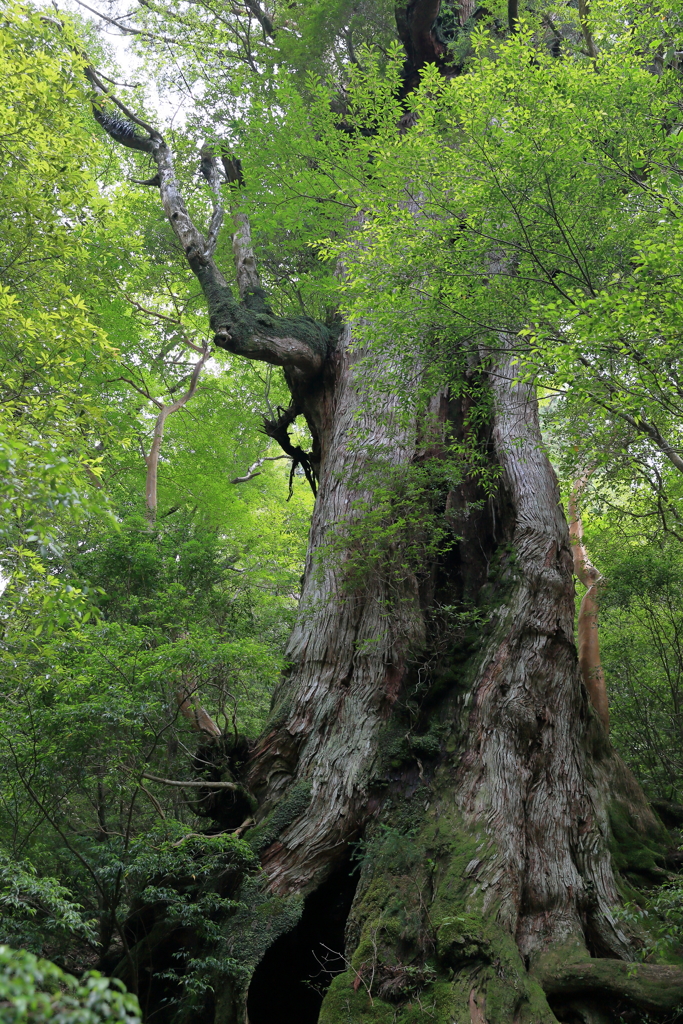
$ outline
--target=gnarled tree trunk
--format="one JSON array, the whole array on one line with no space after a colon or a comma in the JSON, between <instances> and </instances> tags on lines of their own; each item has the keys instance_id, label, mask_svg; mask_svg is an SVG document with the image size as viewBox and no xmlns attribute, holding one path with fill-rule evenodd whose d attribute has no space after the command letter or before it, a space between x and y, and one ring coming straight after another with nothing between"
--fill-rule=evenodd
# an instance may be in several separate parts
<instances>
[{"instance_id":1,"label":"gnarled tree trunk","mask_svg":"<svg viewBox=\"0 0 683 1024\"><path fill-rule=\"evenodd\" d=\"M465 510L461 521L453 519L456 549L433 570L427 586L407 588L397 614L380 581L351 593L340 583L339 568L314 559L327 533L348 515L363 457L349 442L355 408L353 369L340 350L335 388L327 400L331 427L322 447L321 486L313 521L301 616L289 646L290 671L276 695L272 719L253 756L249 782L260 797L263 865L274 893L308 895L307 908L335 869L341 882L350 843L362 836L362 871L350 912L343 957L327 965L338 972L322 1003L320 1022L436 1019L479 1022L554 1021L572 1004L577 1020L598 1020L609 989L618 988L634 949L612 914L620 894L611 861L612 820L627 824L632 842L657 874L652 848L666 839L641 792L611 747L582 683L573 633L574 593L570 540L554 473L543 449L533 388L514 381L513 359L503 351L489 374L495 400L490 456L503 470L497 495L477 513L467 509L469 482L448 503ZM297 966L284 981L276 958L288 963L292 946L281 940L256 971L249 1000L250 1024L297 1019ZM641 988L622 995L640 1007L664 1007L683 997L683 975L673 974L668 994L657 996L662 981L644 964L635 969ZM476 632L450 627L439 608L464 596L481 612ZM417 725L404 714L418 679L423 706ZM394 459L409 462L419 451L408 443L392 448ZM323 967L329 960L321 924L317 951ZM381 428L375 423L369 433L382 446ZM601 957L597 975L585 965ZM317 944L309 921L305 941ZM262 994L273 984L272 1000Z\"/></svg>"},{"instance_id":2,"label":"gnarled tree trunk","mask_svg":"<svg viewBox=\"0 0 683 1024\"><path fill-rule=\"evenodd\" d=\"M95 115L112 137L154 159L163 207L205 296L215 343L238 355L282 366L292 395L292 408L267 427L318 486L299 618L287 651L289 668L274 698L272 715L241 780L257 799L256 824L245 836L260 856L269 895L248 881L241 891L242 908L226 923L226 936L243 972L231 985L219 978L203 1017L218 1024L320 1024L423 1021L511 1024L609 1020L616 993L628 1005L663 1012L683 1000L683 972L642 965L626 971L634 944L612 915L620 893L614 865L658 878L657 847L667 840L636 783L616 755L582 685L573 634L574 594L570 540L554 474L543 448L534 391L516 380L508 340L478 368L494 395L492 419L486 437L491 468L500 472L496 493L486 494L469 478L442 495L441 522L452 524L451 543L418 573L371 570L363 581L348 570L378 474L389 482L423 460L434 420L461 437L468 424L463 401L440 396L421 424L404 418L391 394L374 410L360 397L358 364L348 324L337 338L327 324L273 315L261 288L244 219L234 237L240 300L235 299L213 256L219 205L206 239L189 218L175 176L172 153L160 134L118 104L129 121L113 118L100 104ZM418 1L399 13L399 33L407 50L406 90L426 60L442 60L431 30L439 5ZM299 412L305 416L315 443L308 454L290 446L285 430ZM216 161L204 153L202 170L216 188ZM401 552L400 532L386 560ZM95 72L87 71L92 84L104 91ZM357 874L350 872L349 857L355 850Z\"/></svg>"},{"instance_id":3,"label":"gnarled tree trunk","mask_svg":"<svg viewBox=\"0 0 683 1024\"><path fill-rule=\"evenodd\" d=\"M260 798L263 815L293 786L310 788L305 813L292 822L263 856L272 889L282 893L308 891L327 876L369 814L369 780L377 762L379 737L405 677L407 657L424 641L424 623L415 582L408 580L397 594L382 573L371 570L361 582L348 575L345 529L360 525L358 502L372 501L372 479L411 462L417 452L415 428L397 423L391 397L371 415L357 393L356 358L350 352L351 331L346 327L326 371L317 421L320 447L319 494L314 511L299 616L285 655L290 667L275 696L272 719L253 756L248 784Z\"/></svg>"}]
</instances>

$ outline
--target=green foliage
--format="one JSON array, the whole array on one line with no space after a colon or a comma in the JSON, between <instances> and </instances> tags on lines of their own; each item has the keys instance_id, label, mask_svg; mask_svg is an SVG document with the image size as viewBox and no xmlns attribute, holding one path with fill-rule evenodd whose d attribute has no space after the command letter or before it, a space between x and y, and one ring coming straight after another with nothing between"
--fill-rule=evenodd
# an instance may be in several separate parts
<instances>
[{"instance_id":1,"label":"green foliage","mask_svg":"<svg viewBox=\"0 0 683 1024\"><path fill-rule=\"evenodd\" d=\"M677 540L645 542L632 527L628 534L616 530L611 516L603 516L589 524L588 537L592 557L606 579L600 598L600 631L601 659L605 671L613 723L612 732L614 741L650 795L679 800L683 791L683 764L681 760L681 689L683 678L680 638L683 627L683 554Z\"/></svg>"},{"instance_id":2,"label":"green foliage","mask_svg":"<svg viewBox=\"0 0 683 1024\"><path fill-rule=\"evenodd\" d=\"M680 11L636 19L618 3L592 4L591 23L600 58L587 57L576 10L544 3L503 43L498 25L505 5L493 4L485 24L461 26L454 5L444 5L436 31L468 73L444 79L429 66L411 96L402 94L403 57L390 4L328 0L275 7L276 39L254 7L173 3L141 5L137 55L163 93L198 100L173 131L179 177L196 223L207 224L212 196L196 172L198 142L233 147L242 159L247 187L229 198L250 215L259 265L277 314L323 320L333 337L342 314L354 320L357 392L387 433L383 446L363 434L362 412L347 443L375 447L349 518L326 549L353 592L381 580L393 601L455 543L450 494L466 479L476 484L476 508L499 486L490 455L491 399L483 372L501 334L517 346L519 372L543 385L549 442L565 476L595 464L596 506L612 518L588 537L607 580L601 626L616 741L651 792L680 797L682 570L679 552L681 415L681 255ZM285 506L287 471L258 426L290 397L282 374L214 353L191 400L165 422L155 516L143 508L146 467L157 415L185 392L208 330L203 303L152 191L133 183L149 176L148 158L109 147L89 117L78 32L24 6L9 5L0 28L0 367L0 564L11 580L2 601L0 741L0 938L57 957L80 972L98 957L102 968L144 976L143 931L194 936L152 975L168 982L180 1013L191 1013L221 979L242 982L272 939L297 922L302 902L264 895L256 856L308 807L311 787L302 781L243 840L234 833L254 808L245 792L166 783L236 782L249 746L265 722L297 601L311 498L303 479ZM459 886L477 845L457 822L432 845L416 828L380 826L356 848L363 874L375 873L358 963L376 968L378 936L416 951L416 963L385 962L375 984L390 1001L437 989L426 950L444 963L508 961L516 977L518 956L461 903ZM135 1002L94 974L76 982L26 954L3 953L11 1021L135 1021ZM434 652L445 686L463 685L458 659L485 628L486 610L466 603L438 608L450 648ZM439 756L445 735L420 721L427 698L418 685L406 698L407 733L389 737L383 753L394 766ZM434 458L425 406L447 386L464 420ZM664 922L658 956L680 928L680 891L672 885L651 903ZM181 712L183 695L223 730L215 743ZM551 54L546 33L559 13L566 28L561 61ZM401 443L419 453L410 470L394 466L392 445ZM144 85L119 92L137 110L150 101ZM216 256L230 279L230 231L225 229ZM614 523L645 522L622 539ZM641 850L645 870L658 870L655 853Z\"/></svg>"},{"instance_id":3,"label":"green foliage","mask_svg":"<svg viewBox=\"0 0 683 1024\"><path fill-rule=\"evenodd\" d=\"M2 151L0 273L0 366L3 374L0 395L0 564L14 571L13 589L20 593L32 579L43 599L50 597L50 588L40 583L45 553L58 550L63 526L79 520L84 510L98 505L87 482L101 473L94 442L109 432L97 395L96 381L116 364L114 349L104 333L98 329L74 281L86 259L86 246L107 216L107 203L100 193L92 169L103 153L84 116L85 100L81 60L73 50L74 36L70 25L59 31L26 6L11 4L5 8L0 33L0 146Z\"/></svg>"},{"instance_id":4,"label":"green foliage","mask_svg":"<svg viewBox=\"0 0 683 1024\"><path fill-rule=\"evenodd\" d=\"M642 903L627 902L615 911L617 919L624 922L640 938L639 959L649 962L666 963L678 961L683 957L683 887L679 878L662 885L653 892L642 898Z\"/></svg>"},{"instance_id":5,"label":"green foliage","mask_svg":"<svg viewBox=\"0 0 683 1024\"><path fill-rule=\"evenodd\" d=\"M108 979L94 971L86 974L79 981L48 961L40 959L23 950L13 950L6 946L0 946L0 1007L3 1021L11 1024L106 1024L140 1024L141 1016L137 998L125 992L123 985L116 979Z\"/></svg>"},{"instance_id":6,"label":"green foliage","mask_svg":"<svg viewBox=\"0 0 683 1024\"><path fill-rule=\"evenodd\" d=\"M4 940L59 959L79 973L96 961L109 972L126 959L124 923L147 899L165 928L192 928L197 943L157 971L189 1001L200 1000L219 974L239 970L223 939L223 924L239 907L232 893L255 867L254 855L234 835L206 836L217 818L234 828L251 812L246 796L172 787L146 778L231 780L240 763L229 738L208 747L211 764L193 760L199 734L180 712L177 694L186 693L231 736L256 736L266 715L296 606L311 500L306 482L295 480L294 498L286 505L287 471L279 462L263 462L245 485L231 482L272 451L259 429L261 415L286 398L281 376L219 358L207 367L191 403L168 419L159 468L159 512L156 526L143 514L146 461L157 411L185 390L207 323L166 225L149 217L149 197L117 183L123 174L117 152L108 152L89 113L76 32L24 7L9 8L1 30L0 142L4 159L0 185L4 222L0 284L0 356L3 368L3 411L0 415L1 565L10 582L0 600L3 701L0 716L0 886ZM191 197L195 214L206 209L206 192ZM93 1008L100 985L85 978ZM63 1016L89 1024L100 1016Z\"/></svg>"},{"instance_id":7,"label":"green foliage","mask_svg":"<svg viewBox=\"0 0 683 1024\"><path fill-rule=\"evenodd\" d=\"M362 588L371 588L378 575L399 598L404 583L427 571L433 557L446 544L454 542L443 508L449 485L453 486L458 482L457 468L445 462L433 460L418 466L394 466L380 465L357 482L362 495L354 501L351 513L331 540L331 552L322 552L323 559L334 553L340 562L345 583L350 592L356 593Z\"/></svg>"},{"instance_id":8,"label":"green foliage","mask_svg":"<svg viewBox=\"0 0 683 1024\"><path fill-rule=\"evenodd\" d=\"M378 458L376 466L370 465L357 484L360 496L354 500L350 513L330 539L327 547L318 554L323 563L330 559L339 564L344 585L354 593L373 586L378 578L386 585L391 599L400 600L406 584L415 579L421 580L438 555L442 555L458 541L453 534L453 523L447 507L448 495L463 479L463 463L471 465L474 460L470 451L467 460L454 458L426 459L418 464L393 466Z\"/></svg>"},{"instance_id":9,"label":"green foliage","mask_svg":"<svg viewBox=\"0 0 683 1024\"><path fill-rule=\"evenodd\" d=\"M17 862L0 851L0 942L40 952L46 942L53 946L79 938L91 941L95 939L93 922L84 920L81 906L72 902L71 893L54 878L38 876L34 866L28 862Z\"/></svg>"},{"instance_id":10,"label":"green foliage","mask_svg":"<svg viewBox=\"0 0 683 1024\"><path fill-rule=\"evenodd\" d=\"M226 879L231 881L230 889L235 891L243 875L258 869L258 862L249 845L234 835L210 836L188 832L179 822L168 821L132 842L126 877L134 887L142 904L155 906L170 926L177 925L190 929L200 944L201 953L181 950L177 957L178 965L167 969L161 976L174 981L182 981L186 997L196 1001L215 984L220 975L239 976L245 968L229 954L225 923L234 911L242 907L241 903L220 893L226 888Z\"/></svg>"},{"instance_id":11,"label":"green foliage","mask_svg":"<svg viewBox=\"0 0 683 1024\"><path fill-rule=\"evenodd\" d=\"M590 61L577 50L556 61L533 21L503 43L481 28L472 35L474 50L468 74L448 79L426 67L421 85L407 100L416 121L407 131L396 119L378 123L373 96L382 86L392 90L392 76L371 68L368 76L352 75L351 104L365 133L347 141L347 153L316 154L316 167L339 183L335 201L347 203L363 224L355 231L337 232L321 245L324 257L342 259L346 271L342 305L356 323L369 325L364 344L382 360L406 368L422 360L441 381L469 354L470 362L497 348L496 334L516 338L521 369L555 394L553 430L568 473L592 461L604 466L613 481L643 480L649 490L651 511L668 496L674 505L681 489L669 455L680 447L678 364L681 314L678 279L681 136L677 128L678 68L675 59L658 77L650 72L651 53L679 31L678 13L650 26L650 39L614 31L621 14L606 4L592 13L594 30L602 40L599 60ZM355 162L362 153L367 164L362 178Z\"/></svg>"},{"instance_id":12,"label":"green foliage","mask_svg":"<svg viewBox=\"0 0 683 1024\"><path fill-rule=\"evenodd\" d=\"M4 636L5 694L0 718L3 782L0 792L0 839L14 855L21 849L41 873L66 879L89 917L98 918L100 955L104 956L135 901L150 884L151 875L165 871L162 854L176 859L177 872L202 878L218 869L215 857L241 845L231 836L210 841L199 836L187 844L160 839L159 827L177 839L207 826L207 817L231 813L228 805L222 813L204 793L184 792L143 777L143 773L178 780L192 775L196 734L179 710L175 693L192 693L226 732L256 735L265 717L293 607L286 574L281 596L277 589L276 563L264 573L249 570L237 555L226 556L224 538L198 528L191 519L170 519L151 532L144 518L132 517L71 553L71 571L86 574L97 583L98 622L64 627L26 641L21 618L15 614ZM232 908L229 897L191 890L174 895L169 883L154 883L159 890L146 896L161 907L170 922L178 918L197 927L199 935ZM231 781L233 777L229 750L214 744L210 779ZM198 993L215 966L196 956L190 970ZM31 934L38 952L55 929L43 917ZM192 871L182 858L190 847L196 863ZM207 948L217 948L217 936L205 934ZM94 939L81 929L79 941ZM232 827L249 814L248 807Z\"/></svg>"}]
</instances>

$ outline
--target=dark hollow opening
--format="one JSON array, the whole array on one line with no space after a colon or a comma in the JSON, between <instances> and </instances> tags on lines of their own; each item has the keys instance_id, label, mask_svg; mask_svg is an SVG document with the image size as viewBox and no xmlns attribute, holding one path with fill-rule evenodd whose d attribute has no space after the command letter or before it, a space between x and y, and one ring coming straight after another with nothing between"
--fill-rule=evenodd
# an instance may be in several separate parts
<instances>
[{"instance_id":1,"label":"dark hollow opening","mask_svg":"<svg viewBox=\"0 0 683 1024\"><path fill-rule=\"evenodd\" d=\"M301 919L295 929L277 939L269 949L253 975L247 998L247 1011L250 1024L317 1024L323 997L334 976L345 970L344 951L344 931L357 883L357 875L351 875L348 862L306 899Z\"/></svg>"},{"instance_id":2,"label":"dark hollow opening","mask_svg":"<svg viewBox=\"0 0 683 1024\"><path fill-rule=\"evenodd\" d=\"M623 1000L616 998L602 998L597 994L583 997L579 996L569 998L549 997L548 1003L560 1024L586 1024L586 1020L602 1024L658 1024L682 1024L683 1012L673 1013L665 1012L653 1015L644 1015L642 1010Z\"/></svg>"}]
</instances>

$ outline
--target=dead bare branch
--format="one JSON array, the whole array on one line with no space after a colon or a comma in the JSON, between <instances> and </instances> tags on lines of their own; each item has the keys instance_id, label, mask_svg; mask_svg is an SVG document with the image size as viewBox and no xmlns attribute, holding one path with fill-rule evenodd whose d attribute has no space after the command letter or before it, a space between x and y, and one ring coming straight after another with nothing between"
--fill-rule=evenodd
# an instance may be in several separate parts
<instances>
[{"instance_id":1,"label":"dead bare branch","mask_svg":"<svg viewBox=\"0 0 683 1024\"><path fill-rule=\"evenodd\" d=\"M244 476L239 476L231 480L231 484L238 484L247 482L257 476L262 475L257 471L266 461L276 461L290 458L286 455L282 455L280 456L262 457L254 462L249 468Z\"/></svg>"},{"instance_id":2,"label":"dead bare branch","mask_svg":"<svg viewBox=\"0 0 683 1024\"><path fill-rule=\"evenodd\" d=\"M239 784L231 782L191 781L172 780L156 776L146 772L142 774L142 778L161 784L181 788L201 788L222 789L226 790L237 791L241 789Z\"/></svg>"}]
</instances>

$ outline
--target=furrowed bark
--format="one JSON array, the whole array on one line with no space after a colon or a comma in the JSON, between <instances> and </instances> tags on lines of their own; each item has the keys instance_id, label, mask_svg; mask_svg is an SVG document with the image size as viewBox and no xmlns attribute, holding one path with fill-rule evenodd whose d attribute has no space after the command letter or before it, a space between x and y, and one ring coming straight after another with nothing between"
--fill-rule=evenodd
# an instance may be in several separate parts
<instances>
[{"instance_id":1,"label":"furrowed bark","mask_svg":"<svg viewBox=\"0 0 683 1024\"><path fill-rule=\"evenodd\" d=\"M549 944L583 939L587 914L602 943L618 957L629 955L627 940L614 921L610 908L619 901L608 851L584 776L586 755L582 747L585 713L573 638L574 600L573 561L556 479L543 448L534 389L515 379L514 356L502 351L491 368L490 379L495 398L494 443L504 474L504 487L514 510L513 542L520 581L511 602L499 614L503 634L486 657L473 703L479 739L463 758L463 808L470 813L481 803L481 787L488 794L487 827L501 851L484 873L488 879L502 871L496 887L501 898L497 918L512 933L523 956L533 959Z\"/></svg>"},{"instance_id":2,"label":"furrowed bark","mask_svg":"<svg viewBox=\"0 0 683 1024\"><path fill-rule=\"evenodd\" d=\"M499 560L497 594L475 652L463 662L456 635L440 647L440 661L455 664L450 691L431 712L442 742L430 765L416 757L387 780L378 812L383 827L403 834L390 845L371 819L365 832L379 852L367 855L347 928L347 971L334 980L323 1003L319 1024L375 1019L418 1003L437 1019L493 1024L552 1024L572 1006L581 1007L579 1020L598 1020L605 994L659 1012L671 1005L683 982L680 968L667 968L667 993L659 993L654 976L639 989L628 983L632 944L612 913L620 898L609 849L615 821L624 821L640 853L665 839L639 788L612 749L596 720L589 715L573 641L574 594L570 540L555 476L543 449L534 389L517 379L510 340L503 337L503 350L487 359L495 405L491 443L502 474L494 511L482 515L460 544L478 539L489 566ZM499 554L486 554L486 533ZM460 562L464 572L471 554L464 550Z\"/></svg>"},{"instance_id":3,"label":"furrowed bark","mask_svg":"<svg viewBox=\"0 0 683 1024\"><path fill-rule=\"evenodd\" d=\"M408 583L404 593L392 597L383 578L370 575L363 587L346 579L344 550L334 550L347 526L358 519L353 504L372 495L367 490L367 478L411 461L414 455L415 436L395 425L390 397L379 415L371 415L357 392L355 357L350 353L351 331L346 327L335 358L336 388L328 390L320 404L323 425L319 496L314 511L299 616L285 655L292 668L276 694L272 719L253 756L247 784L262 800L260 815L263 821L286 792L299 792L302 810L261 857L272 890L282 893L308 891L325 879L368 814L369 775L377 755L378 731L397 696L409 650L421 641L424 629L415 586Z\"/></svg>"},{"instance_id":4,"label":"furrowed bark","mask_svg":"<svg viewBox=\"0 0 683 1024\"><path fill-rule=\"evenodd\" d=\"M485 572L468 598L476 605L487 586L498 590L474 654L431 711L439 729L427 755L413 752L410 740L397 770L387 760L387 735L392 744L410 728L400 716L415 674L438 672L430 646L435 640L428 610L435 597L408 579L398 595L380 573L350 586L345 573L345 541L335 550L359 498L372 498L369 484L377 467L408 466L418 455L416 428L391 424L396 400L387 395L384 417L361 402L349 328L309 398L320 440L320 490L315 509L299 620L286 655L291 668L276 694L271 720L252 757L245 784L260 802L256 825L245 834L260 857L272 896L284 906L319 889L348 856L349 843L361 835L375 842L379 824L404 836L410 820L408 866L367 858L347 928L349 969L333 981L320 1009L320 1024L371 1021L371 1006L392 1012L412 999L430 999L435 970L440 1011L473 1024L555 1024L554 1008L566 987L577 1006L598 1006L600 999L596 971L575 972L566 965L591 963L590 954L608 957L615 990L625 976L619 963L632 957L631 943L611 913L619 895L608 848L615 804L644 849L658 828L637 785L609 747L604 732L588 713L573 641L573 558L555 476L543 450L533 389L515 379L514 359L505 340L488 371L495 404L491 438L492 457L503 470L499 493L478 518L456 499L446 509L462 508L459 564L436 572L472 574L472 561L501 563L496 583L487 582ZM228 989L216 1001L216 1024L244 1024L245 995ZM455 634L438 640L439 661L461 660ZM638 1006L632 985L619 989L625 1001ZM296 927L294 910L278 928ZM259 931L262 957L270 940ZM246 927L238 917L235 943ZM254 984L269 985L257 971Z\"/></svg>"}]
</instances>

